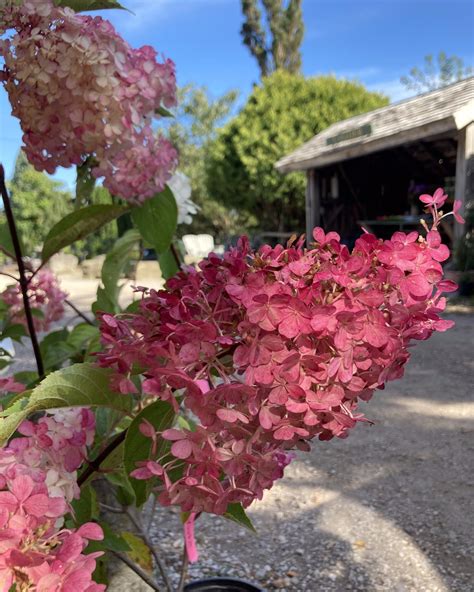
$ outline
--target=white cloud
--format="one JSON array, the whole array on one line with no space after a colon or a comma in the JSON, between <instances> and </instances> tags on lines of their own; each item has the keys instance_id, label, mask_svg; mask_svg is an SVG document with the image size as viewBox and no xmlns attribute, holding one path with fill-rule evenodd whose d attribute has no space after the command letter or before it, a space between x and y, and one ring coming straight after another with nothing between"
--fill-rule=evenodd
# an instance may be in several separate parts
<instances>
[{"instance_id":1,"label":"white cloud","mask_svg":"<svg viewBox=\"0 0 474 592\"><path fill-rule=\"evenodd\" d=\"M398 78L397 79L381 80L373 82L367 85L367 88L372 91L377 91L387 95L390 98L391 102L395 102L415 96L414 95L413 91L408 89L402 84Z\"/></svg>"}]
</instances>

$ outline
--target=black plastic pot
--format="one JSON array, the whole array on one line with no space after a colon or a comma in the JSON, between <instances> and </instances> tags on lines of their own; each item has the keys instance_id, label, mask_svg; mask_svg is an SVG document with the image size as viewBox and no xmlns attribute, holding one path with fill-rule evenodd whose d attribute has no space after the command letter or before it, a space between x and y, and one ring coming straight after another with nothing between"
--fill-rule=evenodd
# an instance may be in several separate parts
<instances>
[{"instance_id":1,"label":"black plastic pot","mask_svg":"<svg viewBox=\"0 0 474 592\"><path fill-rule=\"evenodd\" d=\"M185 592L265 592L260 588L247 582L241 580L230 578L210 578L189 583L184 588Z\"/></svg>"}]
</instances>

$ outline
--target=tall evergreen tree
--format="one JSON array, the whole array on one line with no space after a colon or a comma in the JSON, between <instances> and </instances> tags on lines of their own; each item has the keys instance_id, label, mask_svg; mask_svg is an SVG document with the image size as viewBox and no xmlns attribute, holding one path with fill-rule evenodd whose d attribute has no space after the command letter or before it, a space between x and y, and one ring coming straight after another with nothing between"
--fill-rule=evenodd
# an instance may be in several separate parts
<instances>
[{"instance_id":1,"label":"tall evergreen tree","mask_svg":"<svg viewBox=\"0 0 474 592\"><path fill-rule=\"evenodd\" d=\"M244 44L248 46L251 53L257 60L262 78L279 69L283 69L293 73L299 72L301 65L301 57L300 48L304 34L304 27L300 0L252 0L241 0L243 13L245 18L241 31ZM266 19L262 18L260 3L266 15Z\"/></svg>"}]
</instances>

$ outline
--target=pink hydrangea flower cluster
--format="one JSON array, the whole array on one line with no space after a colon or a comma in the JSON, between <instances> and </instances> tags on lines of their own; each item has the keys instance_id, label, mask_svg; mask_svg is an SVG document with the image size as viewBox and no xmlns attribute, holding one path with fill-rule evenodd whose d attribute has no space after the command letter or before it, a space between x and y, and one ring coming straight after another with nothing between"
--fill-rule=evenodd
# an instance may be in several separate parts
<instances>
[{"instance_id":1,"label":"pink hydrangea flower cluster","mask_svg":"<svg viewBox=\"0 0 474 592\"><path fill-rule=\"evenodd\" d=\"M19 382L13 377L4 377L0 379L0 395L12 393L19 393L25 391L25 385ZM0 400L0 407L1 405L1 398Z\"/></svg>"},{"instance_id":2,"label":"pink hydrangea flower cluster","mask_svg":"<svg viewBox=\"0 0 474 592\"><path fill-rule=\"evenodd\" d=\"M63 316L64 312L64 302L68 295L60 289L56 276L50 270L42 269L29 279L28 293L30 305L33 311L38 311L41 316L34 316L34 323L36 331L47 331L53 322L60 320ZM19 283L17 283L6 288L0 297L8 306L9 317L11 322L26 325L21 289Z\"/></svg>"},{"instance_id":3,"label":"pink hydrangea flower cluster","mask_svg":"<svg viewBox=\"0 0 474 592\"><path fill-rule=\"evenodd\" d=\"M441 204L429 203L428 208L435 219L425 238L416 233L396 232L390 240L381 240L368 233L360 237L351 253L336 233L315 228L313 249L305 250L302 239L287 246L263 247L252 253L245 238L222 257L212 254L200 264L200 271L190 268L168 281L166 291L144 290L139 313L116 316L102 315L101 328L105 352L98 356L100 365L113 368L116 389L123 393L137 391L130 377L139 368L143 375L142 391L147 400L160 399L171 402L178 411L177 393L183 394L183 404L200 422L196 430L169 429L158 435L150 424L142 423L142 432L153 440L151 458L144 460L132 475L139 479L160 478L160 503L180 505L183 511L223 513L232 501L247 506L283 474L290 449L308 450L311 439L343 438L364 417L357 409L359 400L368 401L387 381L402 377L412 340L425 340L435 331L446 331L453 323L439 317L447 302L442 294L457 289L453 282L443 279L442 263L450 256L437 228L442 217ZM170 442L170 452L157 459L158 436Z\"/></svg>"},{"instance_id":4,"label":"pink hydrangea flower cluster","mask_svg":"<svg viewBox=\"0 0 474 592\"><path fill-rule=\"evenodd\" d=\"M63 498L68 502L79 497L80 492L77 482L77 470L87 456L87 447L92 444L95 432L95 416L89 408L65 408L51 411L36 421L25 421L17 428L22 437L14 437L5 448L0 449L0 478L13 478L17 475L25 473L36 479L43 479L50 495L56 498Z\"/></svg>"},{"instance_id":5,"label":"pink hydrangea flower cluster","mask_svg":"<svg viewBox=\"0 0 474 592\"><path fill-rule=\"evenodd\" d=\"M105 176L104 185L114 194L135 203L140 203L162 190L177 164L177 152L166 139L154 137L151 126L152 120L162 106L169 108L176 104L175 65L168 59L158 63L156 51L148 45L135 50L118 35L112 25L102 18L80 15L67 8L56 7L52 0L29 0L17 3L9 0L0 11L0 34L11 28L16 32L9 38L0 40L0 54L6 62L0 76L9 95L13 114L20 119L27 158L37 170L54 173L58 166L80 165L87 156L93 155L98 164L92 171L95 176Z\"/></svg>"},{"instance_id":6,"label":"pink hydrangea flower cluster","mask_svg":"<svg viewBox=\"0 0 474 592\"><path fill-rule=\"evenodd\" d=\"M13 589L18 591L55 592L67 591L82 592L102 592L106 586L94 583L91 578L96 566L96 559L103 554L99 552L87 554L82 553L90 540L103 540L103 533L101 527L94 523L87 523L74 530L61 528L62 517L67 511L66 502L60 497L54 497L49 491L41 475L16 470L6 476L0 476L0 591L7 592Z\"/></svg>"}]
</instances>

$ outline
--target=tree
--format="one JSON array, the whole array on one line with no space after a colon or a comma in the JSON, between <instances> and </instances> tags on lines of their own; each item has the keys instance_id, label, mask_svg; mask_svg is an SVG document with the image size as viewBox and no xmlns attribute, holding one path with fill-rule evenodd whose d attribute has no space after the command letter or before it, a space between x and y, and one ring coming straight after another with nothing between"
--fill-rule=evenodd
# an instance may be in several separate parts
<instances>
[{"instance_id":1,"label":"tree","mask_svg":"<svg viewBox=\"0 0 474 592\"><path fill-rule=\"evenodd\" d=\"M418 94L423 92L432 91L468 77L473 74L473 68L465 65L463 59L457 56L447 56L445 52L440 52L435 60L432 54L425 56L423 68L413 67L410 71L409 75L401 77L400 82L409 89L414 91Z\"/></svg>"},{"instance_id":2,"label":"tree","mask_svg":"<svg viewBox=\"0 0 474 592\"><path fill-rule=\"evenodd\" d=\"M301 60L300 47L304 34L304 26L302 17L301 0L289 0L285 8L284 0L260 0L266 15L266 23L262 19L262 15L259 5L259 0L242 0L242 9L245 19L241 29L241 34L244 43L258 62L262 77L266 76L278 69L284 69L292 73L298 73L301 67ZM267 42L267 33L272 38Z\"/></svg>"},{"instance_id":3,"label":"tree","mask_svg":"<svg viewBox=\"0 0 474 592\"><path fill-rule=\"evenodd\" d=\"M361 84L337 79L331 76L308 78L283 71L278 71L264 79L262 85L255 87L245 106L237 116L222 129L211 150L207 171L208 192L219 201L227 206L253 213L258 221L259 228L266 230L302 230L301 223L303 218L305 178L301 173L282 175L275 170L274 165L277 160L333 123L387 104L387 97L367 91Z\"/></svg>"},{"instance_id":4,"label":"tree","mask_svg":"<svg viewBox=\"0 0 474 592\"><path fill-rule=\"evenodd\" d=\"M64 189L62 183L54 180L44 173L36 171L33 166L29 164L24 153L20 151L15 164L14 174L9 185L11 194L13 211L26 254L31 255L38 253L46 236L55 223L73 210L74 206L73 194ZM117 228L114 221L101 228L95 233L82 240L77 241L69 250L82 259L92 257L106 252L111 248L117 237ZM112 203L112 199L108 191L102 186L96 186L82 205L101 204Z\"/></svg>"},{"instance_id":5,"label":"tree","mask_svg":"<svg viewBox=\"0 0 474 592\"><path fill-rule=\"evenodd\" d=\"M216 99L212 99L205 87L199 87L189 84L179 90L179 106L175 119L170 125L168 133L170 139L179 152L179 169L189 177L192 189L192 199L199 206L200 210L194 217L191 225L184 225L179 228L184 233L210 233L219 240L223 240L230 234L238 233L243 223L238 213L230 210L224 205L215 201L208 191L206 180L206 162L209 157L209 151L219 128L229 116L234 106L238 95L237 91L233 90Z\"/></svg>"},{"instance_id":6,"label":"tree","mask_svg":"<svg viewBox=\"0 0 474 592\"><path fill-rule=\"evenodd\" d=\"M52 179L45 174L37 171L29 164L24 153L20 151L15 164L14 174L9 185L11 195L13 212L15 216L18 230L22 238L26 254L32 255L40 249L44 239L51 227L72 209L72 195L64 189L61 183Z\"/></svg>"}]
</instances>

